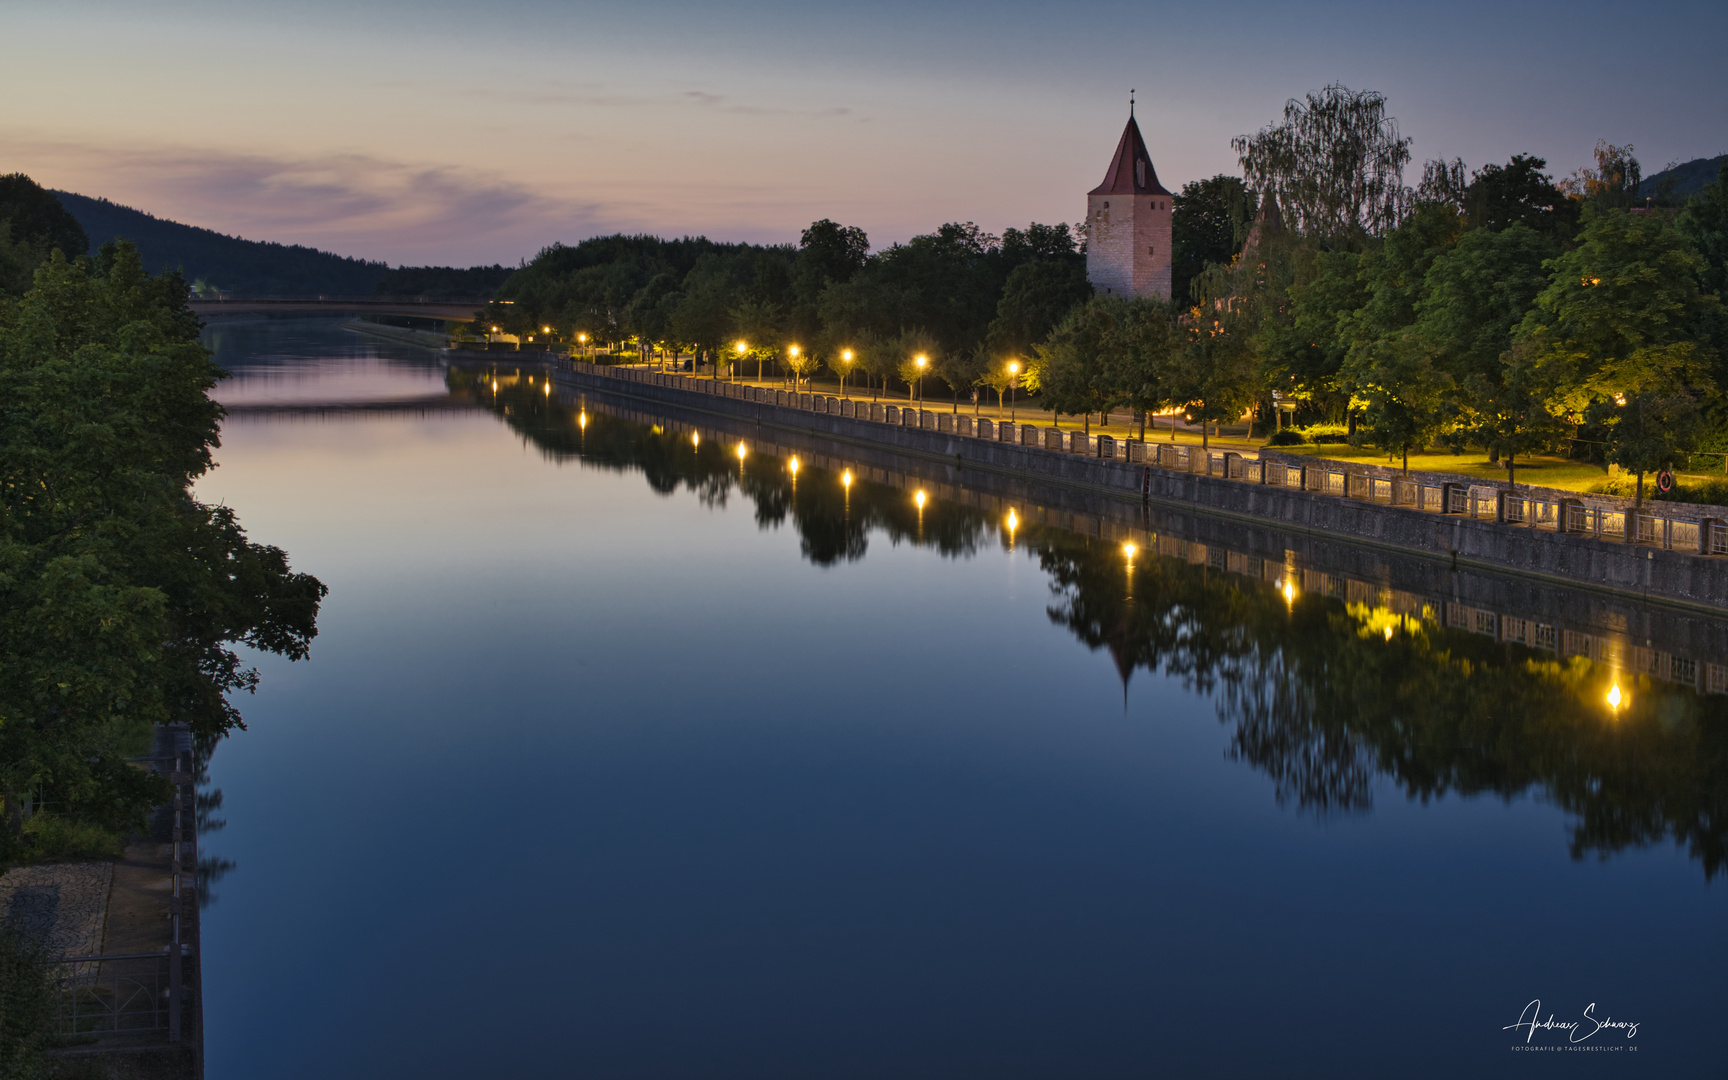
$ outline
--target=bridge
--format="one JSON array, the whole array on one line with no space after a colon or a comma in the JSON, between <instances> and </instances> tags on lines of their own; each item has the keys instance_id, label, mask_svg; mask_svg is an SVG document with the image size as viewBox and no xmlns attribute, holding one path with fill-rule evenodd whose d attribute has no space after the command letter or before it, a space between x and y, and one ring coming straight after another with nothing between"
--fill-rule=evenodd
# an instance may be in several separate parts
<instances>
[{"instance_id":1,"label":"bridge","mask_svg":"<svg viewBox=\"0 0 1728 1080\"><path fill-rule=\"evenodd\" d=\"M273 313L294 314L366 315L427 318L451 321L469 321L488 303L484 300L432 300L412 298L314 296L310 297L275 297L251 299L215 300L193 299L189 305L192 312L202 317L216 315Z\"/></svg>"}]
</instances>

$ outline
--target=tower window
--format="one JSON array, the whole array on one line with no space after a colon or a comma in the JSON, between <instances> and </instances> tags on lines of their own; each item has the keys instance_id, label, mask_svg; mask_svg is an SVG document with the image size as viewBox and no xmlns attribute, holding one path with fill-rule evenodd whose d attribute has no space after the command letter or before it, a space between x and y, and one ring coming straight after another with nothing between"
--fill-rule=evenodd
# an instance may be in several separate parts
<instances>
[{"instance_id":1,"label":"tower window","mask_svg":"<svg viewBox=\"0 0 1728 1080\"><path fill-rule=\"evenodd\" d=\"M1148 249L1148 253L1149 257L1155 255L1155 250L1154 246L1149 245Z\"/></svg>"}]
</instances>

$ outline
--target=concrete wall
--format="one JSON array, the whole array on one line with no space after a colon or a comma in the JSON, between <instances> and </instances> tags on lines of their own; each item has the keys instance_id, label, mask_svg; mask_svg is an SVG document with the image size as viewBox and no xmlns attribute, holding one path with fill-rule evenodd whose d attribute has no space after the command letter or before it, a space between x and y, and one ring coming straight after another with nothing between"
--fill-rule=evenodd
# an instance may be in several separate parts
<instances>
[{"instance_id":1,"label":"concrete wall","mask_svg":"<svg viewBox=\"0 0 1728 1080\"><path fill-rule=\"evenodd\" d=\"M560 364L554 382L566 391L598 390L632 399L745 421L764 433L808 435L850 447L860 460L906 458L953 467L956 483L1004 477L1019 491L1059 488L1120 503L1181 508L1247 524L1265 524L1304 534L1341 537L1351 544L1423 554L1459 567L1480 567L1692 606L1728 608L1728 559L1569 535L1322 494L1043 450L1042 431L1020 424L1012 435L1032 439L1027 445L756 403L714 392L582 373Z\"/></svg>"}]
</instances>

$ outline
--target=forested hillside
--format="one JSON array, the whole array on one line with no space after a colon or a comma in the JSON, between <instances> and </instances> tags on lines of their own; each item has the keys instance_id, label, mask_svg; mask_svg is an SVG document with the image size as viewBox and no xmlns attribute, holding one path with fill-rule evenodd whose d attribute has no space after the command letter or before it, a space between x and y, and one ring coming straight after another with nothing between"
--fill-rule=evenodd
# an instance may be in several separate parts
<instances>
[{"instance_id":1,"label":"forested hillside","mask_svg":"<svg viewBox=\"0 0 1728 1080\"><path fill-rule=\"evenodd\" d=\"M389 268L384 263L348 258L308 247L249 240L167 220L103 199L56 191L63 206L80 222L93 248L121 236L135 244L148 271L181 268L188 281L225 293L249 295L371 294Z\"/></svg>"},{"instance_id":2,"label":"forested hillside","mask_svg":"<svg viewBox=\"0 0 1728 1080\"><path fill-rule=\"evenodd\" d=\"M200 295L247 296L365 295L422 296L435 299L490 298L513 270L499 265L467 268L437 267L389 267L384 263L345 257L305 246L248 240L164 219L103 199L56 191L60 203L83 228L91 252L118 236L133 242L149 270L179 269Z\"/></svg>"}]
</instances>

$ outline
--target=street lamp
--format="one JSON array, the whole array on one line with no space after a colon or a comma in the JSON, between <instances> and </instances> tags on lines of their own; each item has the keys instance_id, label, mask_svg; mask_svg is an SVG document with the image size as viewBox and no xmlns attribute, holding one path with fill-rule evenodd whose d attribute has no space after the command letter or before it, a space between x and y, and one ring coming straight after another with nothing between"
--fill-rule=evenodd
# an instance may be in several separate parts
<instances>
[{"instance_id":1,"label":"street lamp","mask_svg":"<svg viewBox=\"0 0 1728 1080\"><path fill-rule=\"evenodd\" d=\"M798 388L797 383L799 371L796 362L800 354L800 348L795 344L788 347L788 355L794 362L793 367L793 371L795 379L795 390Z\"/></svg>"},{"instance_id":2,"label":"street lamp","mask_svg":"<svg viewBox=\"0 0 1728 1080\"><path fill-rule=\"evenodd\" d=\"M740 363L747 351L747 343L741 339L735 343L734 348Z\"/></svg>"},{"instance_id":3,"label":"street lamp","mask_svg":"<svg viewBox=\"0 0 1728 1080\"><path fill-rule=\"evenodd\" d=\"M845 398L845 385L846 371L849 370L854 357L853 350L848 348L841 351L841 358L845 366L841 372L841 381L842 397ZM1727 457L1724 461L1728 461Z\"/></svg>"},{"instance_id":4,"label":"street lamp","mask_svg":"<svg viewBox=\"0 0 1728 1080\"><path fill-rule=\"evenodd\" d=\"M915 358L915 363L919 373L917 383L916 401L921 403L921 384L924 370L928 363L927 356L920 355Z\"/></svg>"},{"instance_id":5,"label":"street lamp","mask_svg":"<svg viewBox=\"0 0 1728 1080\"><path fill-rule=\"evenodd\" d=\"M1008 365L1008 371L1011 377L1010 384L1010 421L1014 421L1015 393L1017 386L1017 379L1020 368L1018 361L1011 361Z\"/></svg>"},{"instance_id":6,"label":"street lamp","mask_svg":"<svg viewBox=\"0 0 1728 1080\"><path fill-rule=\"evenodd\" d=\"M585 333L578 333L577 338L579 345L582 349L585 356L587 355L587 347L588 335Z\"/></svg>"}]
</instances>

